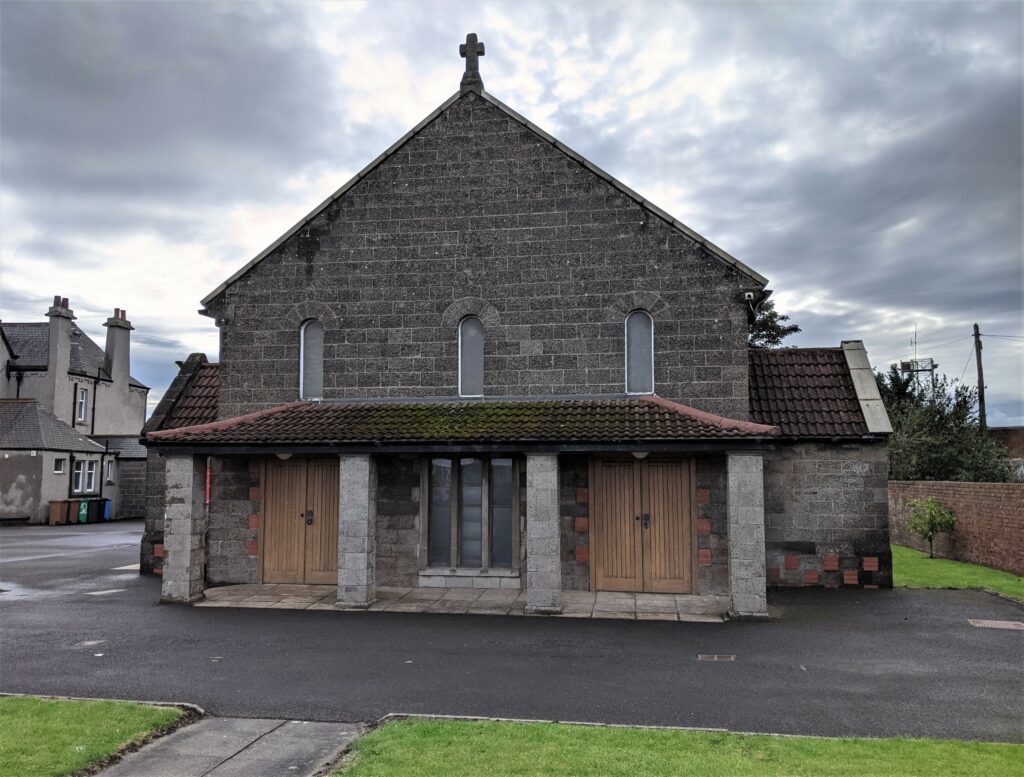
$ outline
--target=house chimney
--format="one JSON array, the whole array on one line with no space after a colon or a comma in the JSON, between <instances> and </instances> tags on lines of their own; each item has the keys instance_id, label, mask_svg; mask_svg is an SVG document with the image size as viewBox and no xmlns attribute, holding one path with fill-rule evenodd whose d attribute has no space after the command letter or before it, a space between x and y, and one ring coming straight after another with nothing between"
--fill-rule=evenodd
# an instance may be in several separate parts
<instances>
[{"instance_id":1,"label":"house chimney","mask_svg":"<svg viewBox=\"0 0 1024 777\"><path fill-rule=\"evenodd\" d=\"M107 329L105 349L105 369L110 375L115 384L123 384L127 386L130 367L130 332L134 329L126 317L126 311L115 307L112 317L108 318L104 325Z\"/></svg>"},{"instance_id":2,"label":"house chimney","mask_svg":"<svg viewBox=\"0 0 1024 777\"><path fill-rule=\"evenodd\" d=\"M76 318L70 308L68 299L55 295L51 307L46 314L49 319L48 332L49 343L48 348L47 375L41 403L59 418L69 420L72 412L72 389L68 381L68 373L70 362L72 323Z\"/></svg>"}]
</instances>

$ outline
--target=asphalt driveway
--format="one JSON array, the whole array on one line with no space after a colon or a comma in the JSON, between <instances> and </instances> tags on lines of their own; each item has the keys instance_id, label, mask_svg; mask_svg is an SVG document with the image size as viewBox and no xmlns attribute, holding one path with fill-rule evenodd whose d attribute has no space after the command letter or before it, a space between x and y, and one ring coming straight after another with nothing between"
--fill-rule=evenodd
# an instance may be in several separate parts
<instances>
[{"instance_id":1,"label":"asphalt driveway","mask_svg":"<svg viewBox=\"0 0 1024 777\"><path fill-rule=\"evenodd\" d=\"M217 715L338 721L371 721L390 711L709 727L734 730L833 735L910 735L1024 742L1024 631L976 628L967 619L1024 620L1023 606L980 592L910 591L795 591L772 594L769 602L782 616L773 623L702 624L313 611L212 609L158 604L159 580L118 568L137 563L140 522L94 526L0 528L0 662L0 691L193 702ZM735 655L735 661L697 661L698 654Z\"/></svg>"}]
</instances>

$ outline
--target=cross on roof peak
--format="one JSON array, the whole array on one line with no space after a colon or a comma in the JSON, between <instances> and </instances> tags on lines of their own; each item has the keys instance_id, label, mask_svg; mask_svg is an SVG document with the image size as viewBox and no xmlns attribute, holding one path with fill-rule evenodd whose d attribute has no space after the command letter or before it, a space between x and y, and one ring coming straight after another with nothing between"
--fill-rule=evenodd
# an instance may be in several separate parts
<instances>
[{"instance_id":1,"label":"cross on roof peak","mask_svg":"<svg viewBox=\"0 0 1024 777\"><path fill-rule=\"evenodd\" d=\"M483 92L483 83L479 71L478 57L485 55L484 43L478 41L476 33L468 33L465 44L460 44L459 49L460 56L466 59L466 69L460 85L460 90L464 93L468 91Z\"/></svg>"}]
</instances>

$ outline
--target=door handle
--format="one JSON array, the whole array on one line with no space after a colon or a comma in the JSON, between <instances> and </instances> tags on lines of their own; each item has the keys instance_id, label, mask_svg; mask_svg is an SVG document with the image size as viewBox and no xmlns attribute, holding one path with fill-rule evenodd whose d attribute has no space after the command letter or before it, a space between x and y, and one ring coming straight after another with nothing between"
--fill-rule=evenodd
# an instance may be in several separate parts
<instances>
[{"instance_id":1,"label":"door handle","mask_svg":"<svg viewBox=\"0 0 1024 777\"><path fill-rule=\"evenodd\" d=\"M305 514L305 521L306 525L312 525L314 518L314 514L312 510L308 510Z\"/></svg>"}]
</instances>

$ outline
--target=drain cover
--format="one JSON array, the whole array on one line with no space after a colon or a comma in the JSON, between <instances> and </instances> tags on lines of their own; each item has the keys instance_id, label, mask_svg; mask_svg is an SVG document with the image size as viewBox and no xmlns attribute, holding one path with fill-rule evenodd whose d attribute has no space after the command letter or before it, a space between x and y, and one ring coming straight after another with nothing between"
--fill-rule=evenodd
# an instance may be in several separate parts
<instances>
[{"instance_id":1,"label":"drain cover","mask_svg":"<svg viewBox=\"0 0 1024 777\"><path fill-rule=\"evenodd\" d=\"M735 661L736 657L735 655L725 654L697 654L697 661L726 662L731 662Z\"/></svg>"},{"instance_id":2,"label":"drain cover","mask_svg":"<svg viewBox=\"0 0 1024 777\"><path fill-rule=\"evenodd\" d=\"M978 619L967 619L972 626L983 628L1015 630L1024 630L1024 622L1020 621L994 620Z\"/></svg>"}]
</instances>

